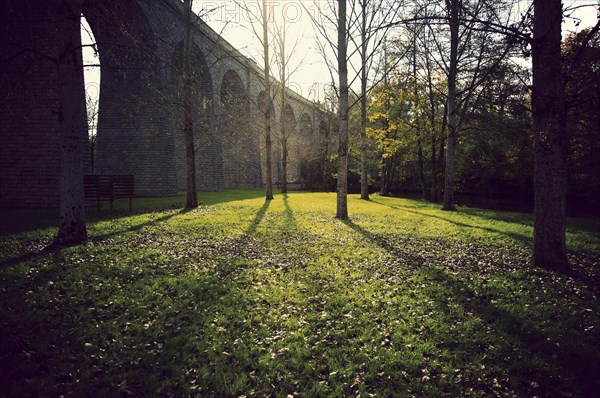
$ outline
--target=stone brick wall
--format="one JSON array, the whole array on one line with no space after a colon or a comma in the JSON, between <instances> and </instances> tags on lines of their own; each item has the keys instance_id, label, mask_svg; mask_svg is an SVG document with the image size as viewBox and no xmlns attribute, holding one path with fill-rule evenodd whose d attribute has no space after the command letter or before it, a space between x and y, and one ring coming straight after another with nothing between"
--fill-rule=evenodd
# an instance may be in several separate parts
<instances>
[{"instance_id":1,"label":"stone brick wall","mask_svg":"<svg viewBox=\"0 0 600 398\"><path fill-rule=\"evenodd\" d=\"M0 60L0 206L20 206L53 207L58 204L59 180L58 103L57 68L55 61L58 55L57 46L54 41L56 28L51 21L57 21L59 16L54 13L58 5L49 0L44 8L27 2L6 2L0 14ZM83 154L85 163L89 168L89 156ZM87 136L82 136L82 140L86 140Z\"/></svg>"},{"instance_id":2,"label":"stone brick wall","mask_svg":"<svg viewBox=\"0 0 600 398\"><path fill-rule=\"evenodd\" d=\"M166 82L161 71L162 61L155 44L158 40L137 1L131 0L92 2L84 11L97 41L102 66L96 154L96 174L134 174L135 195L171 195L177 193L177 182L174 138L168 122L168 114L170 98L165 88Z\"/></svg>"},{"instance_id":3,"label":"stone brick wall","mask_svg":"<svg viewBox=\"0 0 600 398\"><path fill-rule=\"evenodd\" d=\"M181 17L182 3L176 0L84 0L84 13L97 41L101 66L100 101L94 171L99 174L134 174L136 195L172 195L185 188L185 153L180 124L181 109L176 104L179 89L173 64L177 44L182 40ZM11 39L12 43L0 40L0 170L0 207L20 206L57 207L59 198L59 162L56 64L51 59L56 56L56 23L60 23L51 13L58 8L59 0L47 0L43 7L32 1L10 1L3 4L0 14L0 37ZM261 70L200 21L193 32L198 57L194 65L201 79L195 104L195 140L198 188L202 190L221 190L228 187L259 187L263 183L264 153L261 129L264 125L256 100L263 87ZM280 150L276 137L276 114L273 125L273 165L274 181L280 179ZM292 92L289 100L296 106L315 106ZM89 152L82 153L88 173L90 169ZM200 111L204 98L209 108ZM301 178L298 166L293 171ZM229 82L223 83L229 71Z\"/></svg>"}]
</instances>

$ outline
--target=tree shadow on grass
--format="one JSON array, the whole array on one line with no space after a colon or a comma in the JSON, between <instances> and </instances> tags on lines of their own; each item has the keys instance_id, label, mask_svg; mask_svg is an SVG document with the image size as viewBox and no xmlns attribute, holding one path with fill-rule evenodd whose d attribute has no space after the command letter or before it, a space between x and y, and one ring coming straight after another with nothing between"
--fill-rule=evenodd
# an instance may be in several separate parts
<instances>
[{"instance_id":1,"label":"tree shadow on grass","mask_svg":"<svg viewBox=\"0 0 600 398\"><path fill-rule=\"evenodd\" d=\"M38 250L25 253L12 257L7 258L1 261L0 262L0 269L5 267L9 267L20 263L37 259L46 256L54 255L60 253L60 248L51 244Z\"/></svg>"},{"instance_id":2,"label":"tree shadow on grass","mask_svg":"<svg viewBox=\"0 0 600 398\"><path fill-rule=\"evenodd\" d=\"M18 264L22 262L34 260L49 255L56 255L63 249L74 245L60 246L51 243L38 250L20 254L16 256L10 257L0 261L0 268L6 267ZM183 209L176 213L168 214L158 218L137 224L127 228L105 234L97 235L88 236L88 242L97 243L115 236L125 233L138 231L145 227L159 224L175 216L189 212L189 209Z\"/></svg>"},{"instance_id":3,"label":"tree shadow on grass","mask_svg":"<svg viewBox=\"0 0 600 398\"><path fill-rule=\"evenodd\" d=\"M131 232L135 232L140 230L145 227L157 225L166 221L176 216L188 213L195 209L188 209L184 208L177 212L170 213L157 218L134 225L130 227L104 234L91 236L89 239L92 242L101 242L101 241L124 233Z\"/></svg>"},{"instance_id":4,"label":"tree shadow on grass","mask_svg":"<svg viewBox=\"0 0 600 398\"><path fill-rule=\"evenodd\" d=\"M477 229L493 233L502 235L531 246L532 242L532 237L520 234L492 228L468 224L445 217L416 210L411 210L407 208L395 206L373 200L371 202L403 212L409 213L421 216L425 218L429 217L441 220L455 225L461 227L473 229ZM510 221L516 223L519 221Z\"/></svg>"},{"instance_id":5,"label":"tree shadow on grass","mask_svg":"<svg viewBox=\"0 0 600 398\"><path fill-rule=\"evenodd\" d=\"M518 213L506 211L498 211L475 208L462 208L461 212L473 217L481 218L481 219L526 225L533 228L534 222L533 214L525 213ZM597 216L591 216L589 217L566 217L567 229L571 232L579 232L596 234L600 233L600 218Z\"/></svg>"},{"instance_id":6,"label":"tree shadow on grass","mask_svg":"<svg viewBox=\"0 0 600 398\"><path fill-rule=\"evenodd\" d=\"M114 210L110 211L104 206L99 210L92 206L86 206L86 216L87 222L96 222L149 213L174 210L182 208L185 202L183 193L175 196L163 197L133 197L133 210L128 210L128 199L118 199L114 201ZM0 208L0 236L31 232L38 229L57 228L59 219L58 208ZM236 201L256 199L264 195L263 191L259 189L230 189L219 192L199 192L199 200L207 206L211 206Z\"/></svg>"},{"instance_id":7,"label":"tree shadow on grass","mask_svg":"<svg viewBox=\"0 0 600 398\"><path fill-rule=\"evenodd\" d=\"M265 196L265 193L263 189L255 188L257 189L227 189L223 191L215 192L206 192L204 191L199 193L199 200L209 206L218 204L222 204L234 201L252 200L260 198Z\"/></svg>"},{"instance_id":8,"label":"tree shadow on grass","mask_svg":"<svg viewBox=\"0 0 600 398\"><path fill-rule=\"evenodd\" d=\"M285 224L286 229L292 231L298 229L297 223L295 217L289 203L288 193L283 193L284 214L286 221L286 226Z\"/></svg>"},{"instance_id":9,"label":"tree shadow on grass","mask_svg":"<svg viewBox=\"0 0 600 398\"><path fill-rule=\"evenodd\" d=\"M468 283L448 273L445 269L433 266L427 258L400 250L388 242L384 236L377 235L350 221L345 221L346 225L395 257L400 257L416 272L426 276L438 293L431 296L438 310L452 317L448 304L449 300L460 304L467 314L471 313L482 319L485 324L490 325L495 333L494 343L505 356L496 359L506 362L507 369L519 392L525 390L532 395L551 396L593 396L600 388L600 360L597 350L581 341L581 335L569 328L569 319L550 319L554 323L562 321L565 325L565 334L559 342L552 342L531 320L499 307L489 299L495 295L508 297L514 293L502 287L500 291L493 291L484 286L477 291ZM445 341L443 334L437 344L454 351L452 357L460 355L467 359L471 355L483 355L476 340L470 342L464 335L456 336L456 341ZM521 354L515 358L515 349ZM431 339L439 339L434 334Z\"/></svg>"},{"instance_id":10,"label":"tree shadow on grass","mask_svg":"<svg viewBox=\"0 0 600 398\"><path fill-rule=\"evenodd\" d=\"M361 235L377 245L378 246L392 254L396 255L396 248L392 245L383 237L377 235L365 229L352 221L348 219L346 220L342 220L342 222L353 230L357 232Z\"/></svg>"},{"instance_id":11,"label":"tree shadow on grass","mask_svg":"<svg viewBox=\"0 0 600 398\"><path fill-rule=\"evenodd\" d=\"M492 210L470 207L461 207L460 213L465 214L471 217L477 218L488 221L496 221L524 225L533 228L534 221L533 214L510 211L504 211ZM591 217L581 218L567 217L567 227L570 232L577 232L597 234L600 233L600 221L598 217ZM373 198L372 202L397 210L404 211L410 211L409 208L416 209L412 212L419 213L421 208L427 209L426 203L422 206L396 206L385 203L377 198ZM531 238L521 235L515 234L514 238L531 242ZM434 216L425 213L421 213L424 216L430 216L440 218L440 216ZM502 232L491 229L492 232ZM453 221L442 218L447 221L452 222Z\"/></svg>"},{"instance_id":12,"label":"tree shadow on grass","mask_svg":"<svg viewBox=\"0 0 600 398\"><path fill-rule=\"evenodd\" d=\"M520 316L494 304L491 298L497 293L485 288L477 291L458 277L450 274L443 269L427 265L422 271L443 293L433 297L439 311L449 312L448 301L449 297L463 307L467 313L472 313L478 317L487 325L492 326L496 342L502 342L500 351L506 356L500 360L511 360L507 364L514 383L518 384L518 391L527 391L530 395L549 396L585 396L592 396L600 390L600 380L597 376L600 372L600 361L597 350L590 350L581 339L577 332L565 327L565 336L558 341L551 341L548 335L544 334L536 324L525 316ZM565 322L565 326L569 323L568 320L552 319L552 322ZM521 354L521 358L514 358L515 348ZM505 296L511 293L505 290L501 295ZM527 367L527 363L533 363L532 367Z\"/></svg>"},{"instance_id":13,"label":"tree shadow on grass","mask_svg":"<svg viewBox=\"0 0 600 398\"><path fill-rule=\"evenodd\" d=\"M254 218L248 227L245 232L245 235L253 235L256 231L261 222L265 215L271 203L271 200L265 200L264 204L262 206L257 212Z\"/></svg>"}]
</instances>

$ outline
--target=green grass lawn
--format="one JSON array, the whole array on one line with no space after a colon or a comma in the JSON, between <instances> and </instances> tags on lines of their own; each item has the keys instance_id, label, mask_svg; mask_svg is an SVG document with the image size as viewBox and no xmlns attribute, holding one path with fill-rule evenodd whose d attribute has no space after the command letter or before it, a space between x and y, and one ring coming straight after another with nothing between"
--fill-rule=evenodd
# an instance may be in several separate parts
<instances>
[{"instance_id":1,"label":"green grass lawn","mask_svg":"<svg viewBox=\"0 0 600 398\"><path fill-rule=\"evenodd\" d=\"M588 219L569 219L567 235L570 261L581 277L554 274L528 266L532 235L532 215L463 208L451 213L439 211L439 206L412 200L375 196L368 202L349 196L350 222L335 220L335 194L294 192L265 203L261 190L233 190L219 193L201 193L202 206L193 211L181 212L183 197L134 200L134 212L125 212L126 202L118 203L116 212L91 210L88 223L89 243L55 252L43 251L55 232L56 215L50 211L3 211L0 244L0 396L307 396L361 396L588 397L600 390L600 221Z\"/></svg>"}]
</instances>

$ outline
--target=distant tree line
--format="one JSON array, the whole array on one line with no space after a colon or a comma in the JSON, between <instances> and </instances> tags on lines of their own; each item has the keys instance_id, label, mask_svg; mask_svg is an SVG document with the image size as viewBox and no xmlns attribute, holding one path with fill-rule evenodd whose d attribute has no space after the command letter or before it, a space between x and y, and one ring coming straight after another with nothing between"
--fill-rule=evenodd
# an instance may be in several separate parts
<instances>
[{"instance_id":1,"label":"distant tree line","mask_svg":"<svg viewBox=\"0 0 600 398\"><path fill-rule=\"evenodd\" d=\"M441 74L434 71L423 53L416 60L418 72L414 73L415 58L406 52L402 40L390 42L385 58L395 60L399 54L405 54L403 62L396 62L393 69L385 71L386 77L372 88L367 97L367 114L368 158L366 168L369 191L389 195L414 195L437 203L442 198L445 139L445 94L447 82ZM477 101L464 121L457 135L455 190L462 195L457 202L464 203L475 200L495 207L533 211L533 141L530 86L531 70L511 59L504 59L489 75L480 89ZM578 59L574 58L591 29L585 29L578 33L567 36L562 43L567 116L567 134L569 138L567 202L569 214L579 215L597 212L600 207L600 155L600 91L600 36L594 36ZM351 193L361 193L361 169L360 106L355 100L355 106L351 109L348 188Z\"/></svg>"}]
</instances>

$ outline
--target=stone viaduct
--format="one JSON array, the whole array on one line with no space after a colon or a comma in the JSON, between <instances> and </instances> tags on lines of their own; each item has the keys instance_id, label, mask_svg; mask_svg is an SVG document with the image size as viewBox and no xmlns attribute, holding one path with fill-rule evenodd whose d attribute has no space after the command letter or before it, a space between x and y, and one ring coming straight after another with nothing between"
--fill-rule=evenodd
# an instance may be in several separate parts
<instances>
[{"instance_id":1,"label":"stone viaduct","mask_svg":"<svg viewBox=\"0 0 600 398\"><path fill-rule=\"evenodd\" d=\"M134 174L136 195L172 195L185 189L185 151L181 126L180 69L183 51L182 2L177 0L74 0L83 2L83 13L96 39L101 68L101 77L94 174ZM65 0L32 1L22 0L6 0L0 6L0 206L56 206L58 202L59 168L57 73L52 57L57 55L56 24L80 22L60 20L56 11ZM193 68L193 111L198 187L202 190L218 190L235 187L261 187L264 180L264 114L260 109L265 106L266 98L262 69L230 45L198 17L193 26L192 62ZM279 123L287 123L290 156L287 181L316 184L324 155L321 149L328 136L329 113L287 88L285 109L277 98L282 89L275 84L273 89L274 133L279 132ZM273 182L281 181L280 149L276 135L274 141ZM86 173L91 173L90 156L85 153Z\"/></svg>"}]
</instances>

